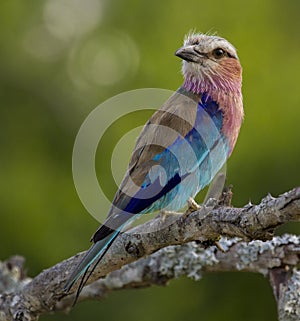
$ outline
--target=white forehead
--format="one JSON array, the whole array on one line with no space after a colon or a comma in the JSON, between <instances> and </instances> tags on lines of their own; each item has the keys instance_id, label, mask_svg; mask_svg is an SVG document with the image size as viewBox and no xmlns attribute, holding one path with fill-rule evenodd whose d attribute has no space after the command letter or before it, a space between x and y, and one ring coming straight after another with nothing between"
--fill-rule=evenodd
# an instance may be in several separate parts
<instances>
[{"instance_id":1,"label":"white forehead","mask_svg":"<svg viewBox=\"0 0 300 321\"><path fill-rule=\"evenodd\" d=\"M237 53L237 52L234 46L225 39L217 36L210 36L203 34L188 34L185 38L184 43L185 47L187 45L196 45L196 43L199 48L199 51L206 53L208 53L217 48L221 48L228 52L231 55L236 58L238 58Z\"/></svg>"}]
</instances>

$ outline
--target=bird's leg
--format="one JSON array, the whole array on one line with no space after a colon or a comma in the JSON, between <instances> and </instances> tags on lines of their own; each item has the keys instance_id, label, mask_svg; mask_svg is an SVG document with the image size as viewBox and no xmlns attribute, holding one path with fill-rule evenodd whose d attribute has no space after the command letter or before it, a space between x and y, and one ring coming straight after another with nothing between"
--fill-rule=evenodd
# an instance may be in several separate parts
<instances>
[{"instance_id":1,"label":"bird's leg","mask_svg":"<svg viewBox=\"0 0 300 321\"><path fill-rule=\"evenodd\" d=\"M202 207L191 197L190 197L187 202L188 206L188 207L185 213L183 214L187 215L191 213L200 209Z\"/></svg>"}]
</instances>

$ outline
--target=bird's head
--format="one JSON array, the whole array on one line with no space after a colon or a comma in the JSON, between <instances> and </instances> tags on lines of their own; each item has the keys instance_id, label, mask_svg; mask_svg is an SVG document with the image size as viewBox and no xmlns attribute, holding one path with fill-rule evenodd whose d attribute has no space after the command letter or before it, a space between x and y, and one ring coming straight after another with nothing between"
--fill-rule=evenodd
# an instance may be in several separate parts
<instances>
[{"instance_id":1,"label":"bird's head","mask_svg":"<svg viewBox=\"0 0 300 321\"><path fill-rule=\"evenodd\" d=\"M223 38L215 36L210 36L203 34L189 34L185 39L183 46L176 51L175 55L183 59L183 65L182 70L185 80L184 87L188 90L198 94L200 93L214 91L223 92L229 95L234 94L238 94L241 92L242 72L242 68L239 61L236 50L233 45Z\"/></svg>"}]
</instances>

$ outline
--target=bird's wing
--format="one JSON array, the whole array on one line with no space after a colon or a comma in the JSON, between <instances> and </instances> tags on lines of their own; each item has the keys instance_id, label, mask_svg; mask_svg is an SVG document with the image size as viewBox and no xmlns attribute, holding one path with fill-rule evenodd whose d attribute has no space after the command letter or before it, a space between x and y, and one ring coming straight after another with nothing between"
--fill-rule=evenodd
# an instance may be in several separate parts
<instances>
[{"instance_id":1,"label":"bird's wing","mask_svg":"<svg viewBox=\"0 0 300 321\"><path fill-rule=\"evenodd\" d=\"M92 238L94 242L105 237L115 229L131 218L129 212L136 213L141 206L141 204L146 196L141 195L142 186L149 185L147 191L153 193L160 188L161 179L164 174L161 170L149 176L149 172L153 169L155 165L159 165L164 161L169 168L170 173L172 162L166 160L167 154L161 159L157 159L157 155L160 155L180 137L183 139L188 132L193 128L197 110L197 101L199 97L190 97L181 93L180 89L170 97L159 110L156 111L145 125L141 133L137 139L133 153L131 157L127 171L113 200L111 209L105 222L96 232ZM177 184L179 176L176 176L176 168L173 172L175 179L170 178L172 184ZM136 207L127 211L130 203Z\"/></svg>"},{"instance_id":2,"label":"bird's wing","mask_svg":"<svg viewBox=\"0 0 300 321\"><path fill-rule=\"evenodd\" d=\"M210 177L206 178L207 184L215 174L214 169L222 167L227 157L227 145L221 132L223 117L223 113L219 107L211 98L204 95L201 100L199 96L179 91L174 94L148 121L137 140L133 155L127 172L114 199L113 204L119 208L130 210L134 213L138 213L142 208L136 204L136 209L128 208L128 203L132 197L138 198L138 194L144 206L157 199L148 195L157 192L157 197L173 188L186 176L200 169ZM146 197L149 202L144 202Z\"/></svg>"},{"instance_id":3,"label":"bird's wing","mask_svg":"<svg viewBox=\"0 0 300 321\"><path fill-rule=\"evenodd\" d=\"M156 111L144 127L138 139L125 176L115 196L107 219L104 225L97 230L93 238L94 242L101 239L130 220L138 214L145 210L183 181L188 176L197 175L199 170L203 173L204 187L215 174L211 169L224 164L225 156L219 157L218 164L211 164L208 156L216 150L219 155L222 146L219 142L221 138L219 122L221 114L211 115L207 113L199 101L199 96L190 97L177 92L157 111Z\"/></svg>"},{"instance_id":4,"label":"bird's wing","mask_svg":"<svg viewBox=\"0 0 300 321\"><path fill-rule=\"evenodd\" d=\"M113 204L118 207L124 209L129 199L126 196L132 197L138 193L141 187L146 187L146 185L153 185L152 188L157 188L156 184L161 183L167 179L170 179L178 173L178 168L176 168L174 161L177 155L172 155L172 152L165 153L175 142L184 141L185 136L192 130L196 119L198 96L192 97L187 96L177 92L172 95L160 109L155 112L146 124L138 138L130 161L128 169L114 199ZM158 168L155 165L164 167L164 171ZM167 177L161 177L167 174Z\"/></svg>"}]
</instances>

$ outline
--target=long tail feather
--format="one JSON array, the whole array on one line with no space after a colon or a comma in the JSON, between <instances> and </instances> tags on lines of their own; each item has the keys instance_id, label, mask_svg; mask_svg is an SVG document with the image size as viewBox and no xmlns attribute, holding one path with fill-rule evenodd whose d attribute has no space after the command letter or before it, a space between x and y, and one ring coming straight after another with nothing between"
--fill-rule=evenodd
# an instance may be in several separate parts
<instances>
[{"instance_id":1,"label":"long tail feather","mask_svg":"<svg viewBox=\"0 0 300 321\"><path fill-rule=\"evenodd\" d=\"M98 258L98 262L99 261L111 245L114 240L120 232L118 229L111 234L93 244L88 251L85 256L82 260L76 267L70 276L67 282L64 287L64 291L67 292L71 289L75 282L83 275L85 276L89 268ZM87 277L85 281L84 277L78 290L80 290L78 296L84 285L90 276L90 272Z\"/></svg>"}]
</instances>

